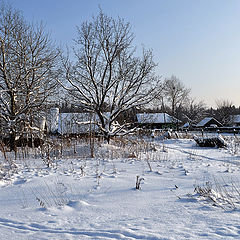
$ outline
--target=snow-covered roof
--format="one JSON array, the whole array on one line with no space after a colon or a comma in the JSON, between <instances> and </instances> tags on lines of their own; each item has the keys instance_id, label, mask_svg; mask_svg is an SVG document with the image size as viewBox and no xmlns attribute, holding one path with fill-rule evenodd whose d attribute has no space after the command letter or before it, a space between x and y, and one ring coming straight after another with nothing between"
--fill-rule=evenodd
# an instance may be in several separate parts
<instances>
[{"instance_id":1,"label":"snow-covered roof","mask_svg":"<svg viewBox=\"0 0 240 240\"><path fill-rule=\"evenodd\" d=\"M212 117L207 117L203 119L195 126L198 127L204 127L209 121L213 120L217 123L221 125L223 125L221 123L214 118Z\"/></svg>"},{"instance_id":2,"label":"snow-covered roof","mask_svg":"<svg viewBox=\"0 0 240 240\"><path fill-rule=\"evenodd\" d=\"M59 116L58 128L58 132L61 134L76 134L85 133L89 131L90 126L90 122L92 123L91 126L93 130L94 124L94 118L96 122L96 116L92 115L94 114L86 113L60 113ZM97 128L97 126L95 126L95 131Z\"/></svg>"},{"instance_id":3,"label":"snow-covered roof","mask_svg":"<svg viewBox=\"0 0 240 240\"><path fill-rule=\"evenodd\" d=\"M166 113L140 113L136 115L137 117L137 121L140 123L171 123L180 122L180 121Z\"/></svg>"},{"instance_id":4,"label":"snow-covered roof","mask_svg":"<svg viewBox=\"0 0 240 240\"><path fill-rule=\"evenodd\" d=\"M213 119L212 117L207 117L203 119L195 126L197 127L201 127L206 126L204 125Z\"/></svg>"},{"instance_id":5,"label":"snow-covered roof","mask_svg":"<svg viewBox=\"0 0 240 240\"><path fill-rule=\"evenodd\" d=\"M187 121L183 126L182 124L182 128L188 128L190 125L189 121L188 123Z\"/></svg>"},{"instance_id":6,"label":"snow-covered roof","mask_svg":"<svg viewBox=\"0 0 240 240\"><path fill-rule=\"evenodd\" d=\"M240 123L240 115L231 115L231 119L233 123Z\"/></svg>"}]
</instances>

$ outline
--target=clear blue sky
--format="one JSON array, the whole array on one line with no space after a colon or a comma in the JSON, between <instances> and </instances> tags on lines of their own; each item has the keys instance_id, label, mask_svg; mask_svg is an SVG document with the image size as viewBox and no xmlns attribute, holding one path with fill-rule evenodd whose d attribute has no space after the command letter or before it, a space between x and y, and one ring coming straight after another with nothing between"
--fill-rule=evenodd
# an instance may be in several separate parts
<instances>
[{"instance_id":1,"label":"clear blue sky","mask_svg":"<svg viewBox=\"0 0 240 240\"><path fill-rule=\"evenodd\" d=\"M192 89L192 95L198 99L204 100L208 106L215 106L215 99L227 99L232 101L236 106L240 106L240 0L122 0L7 0L12 6L22 11L26 19L38 21L43 20L57 44L72 44L72 40L76 35L76 25L80 25L84 21L89 19L98 13L99 5L105 13L114 17L119 16L130 22L135 36L135 43L140 49L142 43L147 48L153 49L155 60L158 64L157 70L159 75L163 75L163 78L173 75L175 75L188 87Z\"/></svg>"}]
</instances>

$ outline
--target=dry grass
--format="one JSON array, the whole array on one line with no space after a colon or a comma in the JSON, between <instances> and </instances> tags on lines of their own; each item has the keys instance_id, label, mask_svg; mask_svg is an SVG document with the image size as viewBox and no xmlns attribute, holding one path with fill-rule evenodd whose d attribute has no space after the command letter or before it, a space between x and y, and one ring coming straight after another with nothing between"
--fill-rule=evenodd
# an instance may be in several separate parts
<instances>
[{"instance_id":1,"label":"dry grass","mask_svg":"<svg viewBox=\"0 0 240 240\"><path fill-rule=\"evenodd\" d=\"M201 199L207 200L207 201L212 203L215 206L220 207L225 210L234 210L239 208L240 206L240 189L239 182L231 179L228 184L223 178L220 182L218 179L214 178L213 182L206 182L204 185L200 186L201 185L196 186L194 192L197 193L197 197Z\"/></svg>"}]
</instances>

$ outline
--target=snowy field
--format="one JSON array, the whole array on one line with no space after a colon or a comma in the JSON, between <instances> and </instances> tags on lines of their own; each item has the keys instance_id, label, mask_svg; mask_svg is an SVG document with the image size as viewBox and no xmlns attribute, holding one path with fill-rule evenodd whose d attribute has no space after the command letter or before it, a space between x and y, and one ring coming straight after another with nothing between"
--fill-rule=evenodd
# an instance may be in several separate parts
<instances>
[{"instance_id":1,"label":"snowy field","mask_svg":"<svg viewBox=\"0 0 240 240\"><path fill-rule=\"evenodd\" d=\"M29 157L17 160L16 165L12 164L12 169L8 169L8 163L13 161L8 152L6 160L1 157L0 224L0 239L16 240L83 239L172 239L240 239L240 151L239 142L228 136L228 147L223 149L198 147L193 139L174 139L168 140L152 139L125 141L118 141L107 144L95 142L95 158L90 158L89 145L84 142L78 142L76 148L76 154L69 145L64 147L64 156L54 158L49 169L36 152ZM140 190L136 190L136 179L138 175L140 180Z\"/></svg>"}]
</instances>

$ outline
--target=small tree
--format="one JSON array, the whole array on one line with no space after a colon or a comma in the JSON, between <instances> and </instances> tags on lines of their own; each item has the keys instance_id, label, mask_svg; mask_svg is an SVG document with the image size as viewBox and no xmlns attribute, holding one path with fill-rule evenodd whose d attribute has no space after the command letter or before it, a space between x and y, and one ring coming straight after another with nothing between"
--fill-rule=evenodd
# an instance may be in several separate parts
<instances>
[{"instance_id":1,"label":"small tree","mask_svg":"<svg viewBox=\"0 0 240 240\"><path fill-rule=\"evenodd\" d=\"M52 46L48 35L45 35L42 25L33 25L27 23L19 12L1 2L0 15L0 116L6 131L10 136L10 146L11 150L15 150L15 140L16 136L29 131L35 126L34 123L42 107L54 90L55 84L53 80L54 69L56 62L57 53Z\"/></svg>"},{"instance_id":2,"label":"small tree","mask_svg":"<svg viewBox=\"0 0 240 240\"><path fill-rule=\"evenodd\" d=\"M75 42L74 54L76 59L75 63L70 62L69 58L63 59L64 73L63 78L67 80L67 83L61 82L64 87L77 101L79 105L83 105L87 110L96 113L100 123L99 127L105 138L109 141L110 137L120 133L124 129L125 125L114 124L120 114L127 111L132 108L140 106L149 103L154 97L155 87L159 80L154 74L154 70L156 65L153 61L152 51L148 50L143 50L142 58L134 56L135 51L132 45L133 37L129 23L125 23L123 19L118 18L117 20L107 16L100 11L99 15L90 22L84 22L78 29L78 36Z\"/></svg>"}]
</instances>

